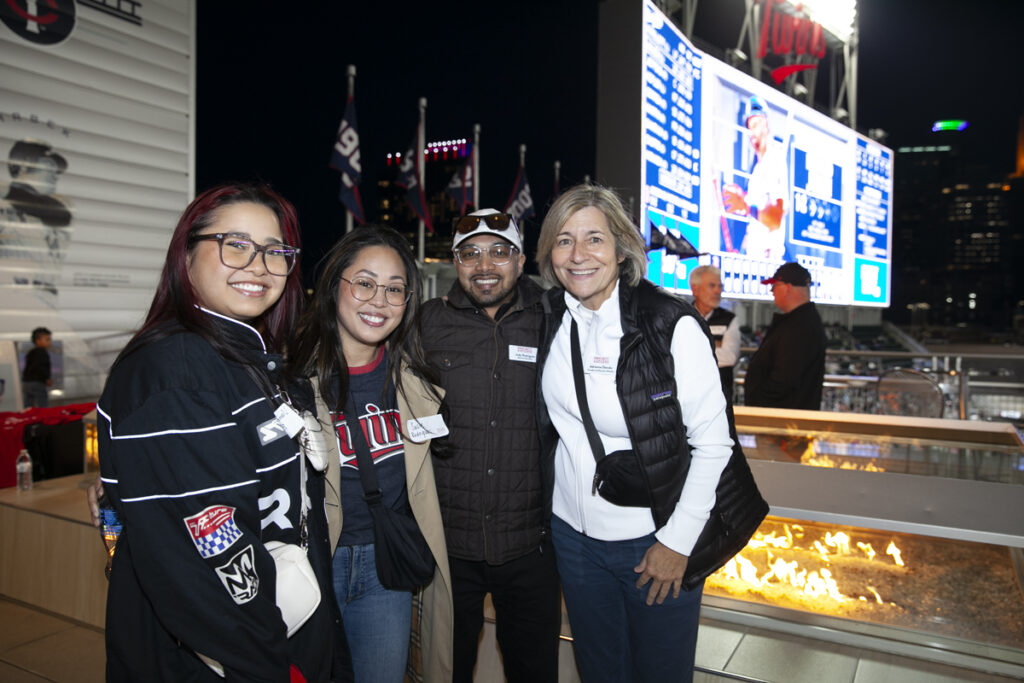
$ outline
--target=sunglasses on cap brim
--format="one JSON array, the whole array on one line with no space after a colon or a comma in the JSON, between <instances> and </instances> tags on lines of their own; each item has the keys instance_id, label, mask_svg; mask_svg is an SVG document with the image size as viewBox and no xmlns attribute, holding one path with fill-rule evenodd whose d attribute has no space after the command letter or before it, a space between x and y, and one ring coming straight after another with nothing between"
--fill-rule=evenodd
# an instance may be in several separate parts
<instances>
[{"instance_id":1,"label":"sunglasses on cap brim","mask_svg":"<svg viewBox=\"0 0 1024 683\"><path fill-rule=\"evenodd\" d=\"M503 232L511 225L515 226L516 231L518 232L518 227L512 219L511 215L504 213L497 213L481 216L472 216L468 215L457 218L453 221L453 232L456 234L467 234L472 232L477 229L481 222L485 223L488 228L497 232Z\"/></svg>"}]
</instances>

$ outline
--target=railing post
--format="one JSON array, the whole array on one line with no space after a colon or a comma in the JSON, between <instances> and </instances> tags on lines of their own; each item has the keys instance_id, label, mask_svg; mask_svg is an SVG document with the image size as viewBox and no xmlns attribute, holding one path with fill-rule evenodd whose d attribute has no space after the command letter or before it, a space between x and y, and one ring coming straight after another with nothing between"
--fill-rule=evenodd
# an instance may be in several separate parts
<instances>
[{"instance_id":1,"label":"railing post","mask_svg":"<svg viewBox=\"0 0 1024 683\"><path fill-rule=\"evenodd\" d=\"M967 390L968 376L966 372L959 372L959 419L963 420L967 419Z\"/></svg>"}]
</instances>

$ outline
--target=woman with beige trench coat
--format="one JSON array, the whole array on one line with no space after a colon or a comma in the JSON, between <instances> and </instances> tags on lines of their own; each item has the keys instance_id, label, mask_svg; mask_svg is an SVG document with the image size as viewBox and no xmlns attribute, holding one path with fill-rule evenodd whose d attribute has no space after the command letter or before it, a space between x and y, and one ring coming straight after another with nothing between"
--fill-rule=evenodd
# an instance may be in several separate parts
<instances>
[{"instance_id":1,"label":"woman with beige trench coat","mask_svg":"<svg viewBox=\"0 0 1024 683\"><path fill-rule=\"evenodd\" d=\"M420 276L403 237L389 228L360 228L341 239L326 256L314 298L299 331L291 359L297 371L315 376L318 421L329 427L325 495L335 595L352 661L356 682L400 683L408 671L426 682L452 680L452 592L443 527L430 456L430 440L419 436L447 433L439 410L443 392L428 380L432 374L423 357L414 321L419 307ZM372 520L363 493L351 430L358 427L368 446L384 505L414 518L435 559L433 579L416 593L382 587L376 572Z\"/></svg>"}]
</instances>

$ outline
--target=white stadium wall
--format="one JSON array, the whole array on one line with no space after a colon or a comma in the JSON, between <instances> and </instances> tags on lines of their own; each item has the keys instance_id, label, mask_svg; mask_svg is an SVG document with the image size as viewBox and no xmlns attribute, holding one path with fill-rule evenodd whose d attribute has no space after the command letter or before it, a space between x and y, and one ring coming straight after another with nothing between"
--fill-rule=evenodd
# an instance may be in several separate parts
<instances>
[{"instance_id":1,"label":"white stadium wall","mask_svg":"<svg viewBox=\"0 0 1024 683\"><path fill-rule=\"evenodd\" d=\"M192 195L194 174L195 0L10 0L0 6L0 200L0 340L26 342L33 327L47 326L63 347L62 387L66 400L96 398L113 358L141 322L151 300L175 220Z\"/></svg>"}]
</instances>

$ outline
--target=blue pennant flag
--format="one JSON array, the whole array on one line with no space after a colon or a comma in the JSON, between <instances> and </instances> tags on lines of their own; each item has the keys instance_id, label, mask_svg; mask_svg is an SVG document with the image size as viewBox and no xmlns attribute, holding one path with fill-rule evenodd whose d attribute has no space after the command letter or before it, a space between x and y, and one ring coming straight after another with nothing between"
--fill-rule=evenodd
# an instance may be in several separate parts
<instances>
[{"instance_id":1,"label":"blue pennant flag","mask_svg":"<svg viewBox=\"0 0 1024 683\"><path fill-rule=\"evenodd\" d=\"M529 184L526 177L525 168L520 166L514 187L505 208L505 212L512 216L521 227L524 219L535 215L535 211Z\"/></svg>"},{"instance_id":2,"label":"blue pennant flag","mask_svg":"<svg viewBox=\"0 0 1024 683\"><path fill-rule=\"evenodd\" d=\"M359 136L357 130L354 98L349 97L332 152L330 166L341 173L341 182L339 199L352 214L355 220L362 225L365 221L363 209L358 187L361 179L361 169L359 143Z\"/></svg>"},{"instance_id":3,"label":"blue pennant flag","mask_svg":"<svg viewBox=\"0 0 1024 683\"><path fill-rule=\"evenodd\" d=\"M475 152L473 145L469 144L469 153L464 164L452 177L446 189L446 193L450 195L459 206L460 213L465 215L467 205L473 205L473 192L475 181L473 174L473 160Z\"/></svg>"},{"instance_id":4,"label":"blue pennant flag","mask_svg":"<svg viewBox=\"0 0 1024 683\"><path fill-rule=\"evenodd\" d=\"M406 153L403 157L396 183L397 185L406 189L406 197L413 210L424 223L426 228L433 234L434 230L429 214L423 189L419 182L419 164L423 162L417 146L418 130Z\"/></svg>"}]
</instances>

